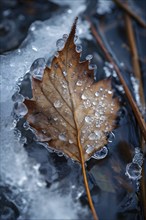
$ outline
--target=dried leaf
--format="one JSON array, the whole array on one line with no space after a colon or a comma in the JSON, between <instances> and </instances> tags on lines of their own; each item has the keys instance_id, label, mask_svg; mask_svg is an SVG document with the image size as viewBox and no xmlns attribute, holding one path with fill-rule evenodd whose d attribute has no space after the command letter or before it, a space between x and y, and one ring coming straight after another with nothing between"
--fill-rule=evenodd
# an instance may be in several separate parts
<instances>
[{"instance_id":1,"label":"dried leaf","mask_svg":"<svg viewBox=\"0 0 146 220\"><path fill-rule=\"evenodd\" d=\"M28 113L25 117L29 123L35 130L39 141L46 142L54 149L62 152L66 154L74 160L81 161L81 153L83 156L85 161L89 159L94 153L102 147L107 144L107 132L112 131L115 127L115 121L117 112L119 109L119 103L117 98L113 98L113 92L111 86L111 79L106 79L98 82L94 82L94 70L88 67L89 63L88 61L80 62L80 54L76 50L76 46L74 42L74 39L76 27L76 22L75 22L63 50L58 52L59 56L53 58L51 69L46 67L43 77L41 81L34 78L32 80L33 100L25 100L25 103L28 109Z\"/></svg>"}]
</instances>

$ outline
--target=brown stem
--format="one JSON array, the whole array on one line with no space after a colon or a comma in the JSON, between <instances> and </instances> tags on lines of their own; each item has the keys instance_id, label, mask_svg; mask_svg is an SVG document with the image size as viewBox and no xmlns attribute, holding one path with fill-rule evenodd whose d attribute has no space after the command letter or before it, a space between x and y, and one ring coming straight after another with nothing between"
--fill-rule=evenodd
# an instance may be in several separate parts
<instances>
[{"instance_id":1,"label":"brown stem","mask_svg":"<svg viewBox=\"0 0 146 220\"><path fill-rule=\"evenodd\" d=\"M96 213L93 203L90 192L88 184L87 176L86 174L85 165L82 147L80 143L80 137L78 132L78 143L80 155L82 170L84 181L86 191L89 204L94 218L94 220L99 220L99 219Z\"/></svg>"},{"instance_id":2,"label":"brown stem","mask_svg":"<svg viewBox=\"0 0 146 220\"><path fill-rule=\"evenodd\" d=\"M117 5L125 11L139 23L142 27L146 28L146 25L144 21L137 15L128 7L126 7L128 6L122 3L120 2L122 1L117 0L113 0Z\"/></svg>"},{"instance_id":3,"label":"brown stem","mask_svg":"<svg viewBox=\"0 0 146 220\"><path fill-rule=\"evenodd\" d=\"M120 70L107 50L102 41L95 28L93 24L91 23L89 18L86 19L90 22L91 28L91 30L98 44L99 44L107 59L113 66L120 80L121 84L122 84L125 91L125 93L131 106L140 128L142 133L145 140L146 142L146 125L144 120L134 100L128 87L127 86L125 81L123 77L120 72Z\"/></svg>"},{"instance_id":4,"label":"brown stem","mask_svg":"<svg viewBox=\"0 0 146 220\"><path fill-rule=\"evenodd\" d=\"M132 60L133 68L135 76L139 81L139 91L140 99L143 111L145 108L145 100L144 96L143 85L141 75L140 65L138 55L137 49L135 41L134 30L133 32L132 22L130 17L126 12L125 15L125 19L126 29L128 37L128 39L129 43L132 56ZM144 144L142 145L143 147L144 148ZM144 151L144 149L142 150Z\"/></svg>"}]
</instances>

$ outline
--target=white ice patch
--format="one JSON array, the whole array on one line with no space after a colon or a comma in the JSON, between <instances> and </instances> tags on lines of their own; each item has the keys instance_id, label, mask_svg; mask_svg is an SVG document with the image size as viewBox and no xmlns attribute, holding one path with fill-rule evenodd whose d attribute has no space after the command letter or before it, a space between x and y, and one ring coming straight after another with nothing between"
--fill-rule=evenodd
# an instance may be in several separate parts
<instances>
[{"instance_id":1,"label":"white ice patch","mask_svg":"<svg viewBox=\"0 0 146 220\"><path fill-rule=\"evenodd\" d=\"M20 219L24 219L27 212L30 219L78 219L77 213L80 208L80 213L84 213L84 209L77 203L75 204L70 194L61 197L58 192L57 185L55 189L46 189L44 179L39 173L37 167L40 167L33 161L29 159L21 144L19 143L14 134L14 125L17 125L13 121L11 114L14 104L11 99L12 96L15 90L20 90L15 88L17 80L25 75L27 71L29 71L32 64L37 58L43 57L46 61L53 55L56 50L56 42L65 33L69 34L70 29L76 16L85 9L85 1L65 1L70 4L70 8L63 14L55 16L45 21L36 21L30 27L28 35L20 47L20 48L12 52L0 56L1 68L1 114L2 118L1 123L1 157L0 161L1 165L1 175L2 183L10 186L12 190L16 187L18 194L22 194L21 198L24 203L22 207ZM57 1L60 3L66 2L64 1ZM19 99L22 97L12 97Z\"/></svg>"},{"instance_id":2,"label":"white ice patch","mask_svg":"<svg viewBox=\"0 0 146 220\"><path fill-rule=\"evenodd\" d=\"M133 76L131 76L131 80L133 88L136 101L137 104L140 109L143 113L145 113L145 109L142 109L141 101L140 101L139 86L139 81Z\"/></svg>"},{"instance_id":3,"label":"white ice patch","mask_svg":"<svg viewBox=\"0 0 146 220\"><path fill-rule=\"evenodd\" d=\"M114 4L112 0L98 0L97 3L97 14L102 15L106 14L107 13L111 13L114 6Z\"/></svg>"}]
</instances>

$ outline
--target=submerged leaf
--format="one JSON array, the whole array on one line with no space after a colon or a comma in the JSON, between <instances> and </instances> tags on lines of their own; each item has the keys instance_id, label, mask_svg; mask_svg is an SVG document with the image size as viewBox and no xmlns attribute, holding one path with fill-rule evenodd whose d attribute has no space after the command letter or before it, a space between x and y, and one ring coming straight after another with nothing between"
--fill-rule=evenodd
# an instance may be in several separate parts
<instances>
[{"instance_id":1,"label":"submerged leaf","mask_svg":"<svg viewBox=\"0 0 146 220\"><path fill-rule=\"evenodd\" d=\"M41 81L34 78L32 80L33 100L25 100L25 103L28 109L28 113L25 117L29 123L35 130L39 141L48 142L49 146L58 151L60 151L66 154L74 160L80 161L81 151L86 162L95 152L107 144L107 133L111 131L115 128L115 121L117 112L119 109L119 103L117 98L113 98L113 92L111 86L111 79L107 79L97 82L94 81L94 70L89 68L88 67L89 61L80 62L80 54L76 50L76 46L74 42L74 39L76 27L76 21L73 27L64 47L65 48L58 52L58 56L53 58L51 69L46 67Z\"/></svg>"}]
</instances>

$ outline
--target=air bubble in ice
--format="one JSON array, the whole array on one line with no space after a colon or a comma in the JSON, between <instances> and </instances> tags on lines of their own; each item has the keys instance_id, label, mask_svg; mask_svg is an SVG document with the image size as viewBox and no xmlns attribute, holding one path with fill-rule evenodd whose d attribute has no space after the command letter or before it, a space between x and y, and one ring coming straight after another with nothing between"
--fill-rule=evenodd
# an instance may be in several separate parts
<instances>
[{"instance_id":1,"label":"air bubble in ice","mask_svg":"<svg viewBox=\"0 0 146 220\"><path fill-rule=\"evenodd\" d=\"M103 159L108 155L108 151L107 147L104 146L103 148L95 152L93 156L91 157L98 160Z\"/></svg>"},{"instance_id":2,"label":"air bubble in ice","mask_svg":"<svg viewBox=\"0 0 146 220\"><path fill-rule=\"evenodd\" d=\"M62 141L66 141L66 135L64 133L60 133L62 134L59 134L59 139Z\"/></svg>"},{"instance_id":3,"label":"air bubble in ice","mask_svg":"<svg viewBox=\"0 0 146 220\"><path fill-rule=\"evenodd\" d=\"M65 40L61 38L62 39L58 39L56 43L57 50L60 51L64 48L65 44Z\"/></svg>"},{"instance_id":4,"label":"air bubble in ice","mask_svg":"<svg viewBox=\"0 0 146 220\"><path fill-rule=\"evenodd\" d=\"M43 75L45 67L46 67L46 63L44 58L39 58L35 60L32 65L30 69L30 73L31 73L33 77L39 80L42 80Z\"/></svg>"},{"instance_id":5,"label":"air bubble in ice","mask_svg":"<svg viewBox=\"0 0 146 220\"><path fill-rule=\"evenodd\" d=\"M37 53L38 49L34 46L32 46L32 50L36 51Z\"/></svg>"},{"instance_id":6,"label":"air bubble in ice","mask_svg":"<svg viewBox=\"0 0 146 220\"><path fill-rule=\"evenodd\" d=\"M81 53L82 51L82 46L78 44L77 46L76 44L76 51L77 53Z\"/></svg>"},{"instance_id":7,"label":"air bubble in ice","mask_svg":"<svg viewBox=\"0 0 146 220\"><path fill-rule=\"evenodd\" d=\"M14 112L18 117L22 117L27 114L28 110L24 103L18 102L14 104Z\"/></svg>"},{"instance_id":8,"label":"air bubble in ice","mask_svg":"<svg viewBox=\"0 0 146 220\"><path fill-rule=\"evenodd\" d=\"M20 92L15 92L13 96L12 97L12 101L15 102L23 102L24 100L24 96L19 93Z\"/></svg>"},{"instance_id":9,"label":"air bubble in ice","mask_svg":"<svg viewBox=\"0 0 146 220\"><path fill-rule=\"evenodd\" d=\"M56 100L54 103L54 107L59 108L63 105L60 100Z\"/></svg>"}]
</instances>

